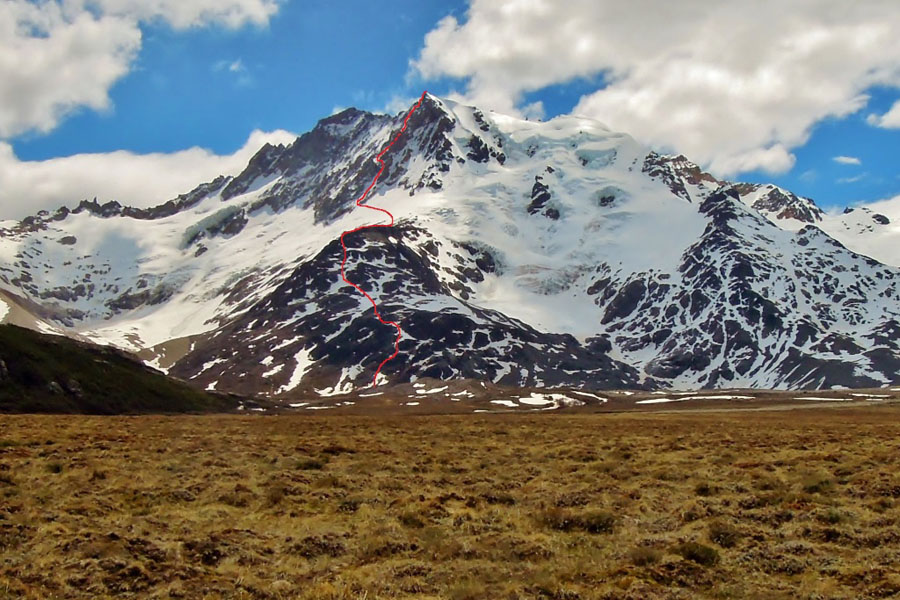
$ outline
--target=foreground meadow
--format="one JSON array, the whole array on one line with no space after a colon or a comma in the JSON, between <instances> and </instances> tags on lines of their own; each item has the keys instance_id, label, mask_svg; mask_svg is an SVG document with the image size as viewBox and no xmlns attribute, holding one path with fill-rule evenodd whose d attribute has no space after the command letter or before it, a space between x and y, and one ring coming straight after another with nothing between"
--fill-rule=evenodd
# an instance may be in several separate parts
<instances>
[{"instance_id":1,"label":"foreground meadow","mask_svg":"<svg viewBox=\"0 0 900 600\"><path fill-rule=\"evenodd\" d=\"M539 599L698 598L888 598L900 593L900 408L886 406L761 412L585 415L496 415L412 417L278 416L85 417L81 416L0 416L0 598L358 598Z\"/></svg>"}]
</instances>

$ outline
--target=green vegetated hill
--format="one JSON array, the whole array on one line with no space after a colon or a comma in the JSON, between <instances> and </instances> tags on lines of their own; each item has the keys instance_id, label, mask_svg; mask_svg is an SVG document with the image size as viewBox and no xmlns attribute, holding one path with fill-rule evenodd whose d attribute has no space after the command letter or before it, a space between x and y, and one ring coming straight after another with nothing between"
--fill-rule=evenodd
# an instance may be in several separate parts
<instances>
[{"instance_id":1,"label":"green vegetated hill","mask_svg":"<svg viewBox=\"0 0 900 600\"><path fill-rule=\"evenodd\" d=\"M205 393L142 364L128 354L113 348L89 344L62 337L46 335L12 325L0 325L0 412L42 412L104 414L170 412L207 412L228 410L235 407L235 399Z\"/></svg>"}]
</instances>

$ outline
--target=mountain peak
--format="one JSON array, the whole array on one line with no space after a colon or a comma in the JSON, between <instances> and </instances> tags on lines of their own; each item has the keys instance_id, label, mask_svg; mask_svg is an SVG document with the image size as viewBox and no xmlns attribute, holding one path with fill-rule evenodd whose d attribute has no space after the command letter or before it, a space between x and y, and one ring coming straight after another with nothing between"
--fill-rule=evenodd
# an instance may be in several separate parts
<instances>
[{"instance_id":1,"label":"mountain peak","mask_svg":"<svg viewBox=\"0 0 900 600\"><path fill-rule=\"evenodd\" d=\"M776 187L720 181L682 155L663 156L593 120L568 115L542 122L501 115L427 94L415 111L383 116L352 108L328 116L287 146L263 145L237 178L222 177L156 209L146 211L87 202L75 213L41 214L20 228L0 231L0 287L24 299L57 328L141 352L147 361L206 388L260 395L337 394L367 385L394 339L339 276L345 256L347 276L378 301L379 311L405 329L398 356L382 373L398 384L426 376L440 379L471 378L518 386L660 387L880 385L896 380L895 358L900 349L884 323L900 322L896 301L900 271L852 252L890 243L900 217L889 204L874 215L862 210L839 216L824 215L811 201ZM382 217L358 210L355 203L375 180L382 153L385 168L367 200L393 214L392 227L346 235L346 256L340 236Z\"/></svg>"},{"instance_id":2,"label":"mountain peak","mask_svg":"<svg viewBox=\"0 0 900 600\"><path fill-rule=\"evenodd\" d=\"M822 221L824 213L815 203L812 199L799 196L789 191L772 184L763 185L757 184L742 183L735 186L745 203L758 211L771 220L793 230L799 229L806 224L814 224Z\"/></svg>"}]
</instances>

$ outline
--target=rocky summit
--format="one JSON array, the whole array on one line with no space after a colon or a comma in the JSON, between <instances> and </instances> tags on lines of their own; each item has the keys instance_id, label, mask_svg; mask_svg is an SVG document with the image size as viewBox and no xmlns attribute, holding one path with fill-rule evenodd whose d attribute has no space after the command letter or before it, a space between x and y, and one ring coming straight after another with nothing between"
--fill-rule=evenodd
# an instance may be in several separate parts
<instances>
[{"instance_id":1,"label":"rocky summit","mask_svg":"<svg viewBox=\"0 0 900 600\"><path fill-rule=\"evenodd\" d=\"M900 203L884 202L836 214L825 213L811 201L774 186L719 181L683 156L663 156L595 121L569 116L536 123L427 96L385 158L386 169L366 201L395 215L395 226L348 234L347 277L369 292L384 317L404 328L397 358L384 366L378 384L391 385L423 379L471 379L512 386L608 388L787 388L876 387L900 383ZM399 131L406 113L391 117L349 109L324 119L288 146L263 146L239 176L218 178L152 209L129 208L127 198L105 204L87 201L0 228L0 321L131 350L152 366L210 390L276 397L343 394L369 386L378 365L392 352L395 330L378 322L368 301L340 279L341 233L382 218L354 205L379 170L374 158Z\"/></svg>"}]
</instances>

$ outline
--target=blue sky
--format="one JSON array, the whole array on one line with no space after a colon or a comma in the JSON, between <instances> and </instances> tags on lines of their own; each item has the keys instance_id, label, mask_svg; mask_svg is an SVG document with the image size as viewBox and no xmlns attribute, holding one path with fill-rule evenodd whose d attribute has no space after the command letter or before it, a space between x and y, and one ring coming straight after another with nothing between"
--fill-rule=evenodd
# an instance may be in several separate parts
<instances>
[{"instance_id":1,"label":"blue sky","mask_svg":"<svg viewBox=\"0 0 900 600\"><path fill-rule=\"evenodd\" d=\"M136 12L127 1L97 0L82 14L71 14L54 0L38 3L10 0L13 12L0 15L0 26L28 24L38 11L55 14L53 24L27 41L49 45L87 20L109 29L96 48L71 50L74 71L83 66L81 80L54 80L66 64L22 84L23 93L0 95L0 186L16 192L0 193L0 218L30 214L34 209L72 203L63 184L32 201L24 199L36 179L73 178L74 161L59 160L73 155L97 155L79 162L76 190L82 195L129 195L129 188L102 189L110 174L103 161L113 152L123 161L153 153L159 169L197 162L196 177L206 177L221 156L242 162L266 132L304 132L337 107L355 106L372 110L396 109L425 89L490 108L548 118L573 111L593 116L659 149L679 152L731 179L776 183L831 208L900 195L895 157L900 146L900 108L894 120L890 112L900 98L900 47L877 37L895 32L899 10L878 2L886 14L848 13L847 3L827 0L778 22L761 15L762 31L740 2L727 0L706 26L707 6L699 0L686 0L676 12L631 10L611 1L573 0L561 11L552 2L529 12L513 0L434 2L399 0L387 3L311 0L164 0L157 9ZM730 19L735 23L728 45L720 48L695 45L705 28ZM196 173L187 172L153 194L170 194ZM134 180L134 190L162 178L148 166L148 180ZM783 54L755 49L769 46L765 34L784 47ZM873 49L856 50L865 36L873 39ZM87 165L97 169L98 177L86 178ZM0 41L0 54L16 52Z\"/></svg>"},{"instance_id":2,"label":"blue sky","mask_svg":"<svg viewBox=\"0 0 900 600\"><path fill-rule=\"evenodd\" d=\"M897 154L900 149L900 130L877 128L865 122L868 114L884 114L899 97L897 91L878 88L869 90L872 96L865 110L840 119L827 119L816 125L808 142L794 150L797 158L796 164L788 173L776 174L754 171L739 174L742 180L757 182L771 182L813 199L823 207L845 207L852 204L882 199L900 194L900 173L898 169ZM833 159L838 156L857 157L861 164L842 164Z\"/></svg>"},{"instance_id":3,"label":"blue sky","mask_svg":"<svg viewBox=\"0 0 900 600\"><path fill-rule=\"evenodd\" d=\"M17 155L24 160L43 159L68 154L126 149L138 152L170 152L199 144L219 153L230 152L241 146L252 129L306 131L337 106L357 106L381 110L395 94L412 95L414 89L404 83L409 60L416 55L425 35L437 21L455 9L464 13L464 3L399 0L388 4L361 0L338 2L315 0L285 3L266 28L245 27L235 31L211 27L186 32L174 30L164 22L142 26L143 45L133 70L109 91L115 108L107 112L81 110L48 135L28 134L12 141Z\"/></svg>"}]
</instances>

